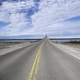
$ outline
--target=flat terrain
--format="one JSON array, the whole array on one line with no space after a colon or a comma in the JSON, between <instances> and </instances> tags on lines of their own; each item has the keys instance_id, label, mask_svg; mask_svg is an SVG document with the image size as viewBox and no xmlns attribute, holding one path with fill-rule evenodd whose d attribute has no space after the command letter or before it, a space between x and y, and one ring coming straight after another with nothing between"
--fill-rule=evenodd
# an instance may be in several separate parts
<instances>
[{"instance_id":1,"label":"flat terrain","mask_svg":"<svg viewBox=\"0 0 80 80\"><path fill-rule=\"evenodd\" d=\"M80 42L76 43L66 43L64 44L74 48L79 48L80 50Z\"/></svg>"},{"instance_id":2,"label":"flat terrain","mask_svg":"<svg viewBox=\"0 0 80 80\"><path fill-rule=\"evenodd\" d=\"M27 45L29 46L25 45L27 46L21 48L8 53L0 56L0 80L80 80L80 60L73 56L68 53L67 53L60 49L55 45L57 45L55 42L55 44L48 40L49 39L45 39L43 40L42 40L33 44Z\"/></svg>"},{"instance_id":3,"label":"flat terrain","mask_svg":"<svg viewBox=\"0 0 80 80\"><path fill-rule=\"evenodd\" d=\"M26 41L28 42L23 43L25 42L0 42L0 56L5 54L9 53L18 49L20 49L29 45L30 45L30 42Z\"/></svg>"},{"instance_id":4,"label":"flat terrain","mask_svg":"<svg viewBox=\"0 0 80 80\"><path fill-rule=\"evenodd\" d=\"M18 44L20 44L20 42L0 42L0 49L9 48L11 46Z\"/></svg>"}]
</instances>

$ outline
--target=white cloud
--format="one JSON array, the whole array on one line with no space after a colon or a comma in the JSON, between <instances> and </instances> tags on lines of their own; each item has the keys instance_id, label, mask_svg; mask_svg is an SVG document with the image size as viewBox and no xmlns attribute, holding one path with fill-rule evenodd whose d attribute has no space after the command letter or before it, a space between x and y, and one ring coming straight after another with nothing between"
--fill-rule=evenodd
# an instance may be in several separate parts
<instances>
[{"instance_id":1,"label":"white cloud","mask_svg":"<svg viewBox=\"0 0 80 80\"><path fill-rule=\"evenodd\" d=\"M26 2L4 2L0 9L1 13L0 11L0 21L7 22L11 23L10 24L6 26L1 29L0 30L0 35L6 35L4 34L9 35L13 35L20 34L26 32L26 34L30 27L31 28L32 27L31 18L28 16L26 15L28 14L21 11L24 9L25 9L26 13L28 8L29 9L33 4L33 2L28 1Z\"/></svg>"},{"instance_id":2,"label":"white cloud","mask_svg":"<svg viewBox=\"0 0 80 80\"><path fill-rule=\"evenodd\" d=\"M77 24L78 23L71 23L67 24L66 22L66 25L63 21L69 18L76 16L80 16L80 7L79 9L80 5L80 1L78 0L75 1L75 0L74 1L72 0L65 2L64 1L66 0L57 0L60 2L56 2L55 0L43 0L43 2L42 2L40 7L40 11L34 15L33 16L33 24L35 28L34 29L35 33L36 31L39 32L48 33L57 34L57 31L59 35L60 34L65 35L63 34L67 32L72 32L70 33L75 32L73 33L78 32L76 31L78 30L73 28L75 27L76 29ZM80 26L79 24L78 26Z\"/></svg>"},{"instance_id":3,"label":"white cloud","mask_svg":"<svg viewBox=\"0 0 80 80\"><path fill-rule=\"evenodd\" d=\"M60 5L56 5L58 4L56 3L49 6L49 5L48 3L45 7L45 3L47 3L47 1L49 1L53 2L54 0L42 0L44 1L44 5L42 5L41 6L42 8L41 9L37 14L33 15L33 20L34 26L37 26L37 24L42 24L42 25L39 25L42 26L43 25L44 26L44 27L59 21L64 20L73 16L80 15L80 7L79 9L80 5L79 6L80 2L79 0L74 1L76 2L74 3L70 3L71 0L68 2L65 3L67 4L62 5L64 4ZM58 2L63 1L61 0ZM43 2L41 3L43 4Z\"/></svg>"},{"instance_id":4,"label":"white cloud","mask_svg":"<svg viewBox=\"0 0 80 80\"><path fill-rule=\"evenodd\" d=\"M33 6L34 6L34 4L33 0L28 0L28 2L13 2L15 3L9 2L4 2L2 6L2 8L0 8L0 22L1 20L3 21L7 21L11 23L5 27L1 30L0 31L0 35L16 35L20 34L18 35L29 34L46 34L63 35L67 33L71 34L73 33L77 34L75 33L80 30L77 29L78 27L79 25L80 27L79 23L68 23L66 22L65 24L64 20L65 20L72 17L76 16L80 16L80 1L78 0L43 0L40 2L39 11L36 13L31 17L26 15L28 13L26 12L27 13L21 12L24 8L27 12L27 10ZM29 21L32 20L32 23ZM77 25L77 28L76 27Z\"/></svg>"}]
</instances>

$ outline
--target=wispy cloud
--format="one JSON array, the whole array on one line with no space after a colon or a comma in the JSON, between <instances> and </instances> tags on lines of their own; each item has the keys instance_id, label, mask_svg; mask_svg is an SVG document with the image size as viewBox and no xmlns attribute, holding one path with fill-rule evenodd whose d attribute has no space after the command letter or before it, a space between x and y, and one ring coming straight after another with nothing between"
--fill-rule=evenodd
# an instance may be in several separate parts
<instances>
[{"instance_id":1,"label":"wispy cloud","mask_svg":"<svg viewBox=\"0 0 80 80\"><path fill-rule=\"evenodd\" d=\"M28 0L27 2L23 1L19 2L6 2L8 1L3 2L3 4L0 8L0 21L11 23L2 28L0 28L0 35L25 35L34 34L32 35L41 34L45 34L59 36L80 35L80 22L79 24L80 18L80 0L68 0L70 1L66 0L45 0L34 2L34 0Z\"/></svg>"},{"instance_id":2,"label":"wispy cloud","mask_svg":"<svg viewBox=\"0 0 80 80\"><path fill-rule=\"evenodd\" d=\"M27 12L29 8L31 8L33 4L33 2L28 2L30 1L26 2L4 2L3 5L2 4L0 11L1 9L0 15L1 13L0 17L0 21L7 22L11 23L10 24L2 28L0 31L2 33L1 36L2 34L5 35L3 34L10 35L15 35L20 33L20 34L25 31L27 32L28 29L32 27L32 24L31 17L26 14L29 12Z\"/></svg>"},{"instance_id":3,"label":"wispy cloud","mask_svg":"<svg viewBox=\"0 0 80 80\"><path fill-rule=\"evenodd\" d=\"M72 22L68 22L65 20L71 19L76 16L77 18L77 16L79 17L80 15L80 7L79 9L80 5L79 6L80 2L79 0L73 1L72 0L65 2L63 0L63 3L59 2L55 2L55 4L53 0L53 2L49 2L49 6L47 0L44 0L44 4L42 1L42 4L40 8L40 10L37 14L33 15L33 23L35 27L35 32L38 30L38 32L50 34L52 34L56 36L61 36L59 35L63 36L65 35L66 37L66 34L71 35L73 33L77 35L80 33L78 31L80 31L80 26L79 22L74 22L76 21ZM79 19L77 20L80 21ZM39 28L39 30L37 29ZM50 5L51 4L53 5ZM78 27L78 30L77 29Z\"/></svg>"}]
</instances>

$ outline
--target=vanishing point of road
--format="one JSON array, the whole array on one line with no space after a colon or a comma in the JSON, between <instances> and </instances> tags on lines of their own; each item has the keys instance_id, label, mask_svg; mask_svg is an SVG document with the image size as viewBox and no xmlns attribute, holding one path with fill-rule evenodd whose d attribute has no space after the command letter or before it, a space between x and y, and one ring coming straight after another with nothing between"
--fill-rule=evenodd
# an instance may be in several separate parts
<instances>
[{"instance_id":1,"label":"vanishing point of road","mask_svg":"<svg viewBox=\"0 0 80 80\"><path fill-rule=\"evenodd\" d=\"M45 39L43 40L42 40L33 44L22 48L0 56L0 80L80 80L80 60L60 50L55 46L54 45L50 40L46 39Z\"/></svg>"}]
</instances>

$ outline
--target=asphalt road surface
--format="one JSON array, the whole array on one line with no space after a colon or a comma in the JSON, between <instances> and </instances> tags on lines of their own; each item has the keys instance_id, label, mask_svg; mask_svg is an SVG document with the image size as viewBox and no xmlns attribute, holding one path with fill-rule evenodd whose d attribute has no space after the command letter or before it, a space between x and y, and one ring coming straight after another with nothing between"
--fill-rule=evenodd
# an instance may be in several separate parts
<instances>
[{"instance_id":1,"label":"asphalt road surface","mask_svg":"<svg viewBox=\"0 0 80 80\"><path fill-rule=\"evenodd\" d=\"M45 39L29 46L27 46L23 48L17 50L4 55L0 56L0 80L80 80L80 61L76 58L60 50L51 43L48 39Z\"/></svg>"}]
</instances>

